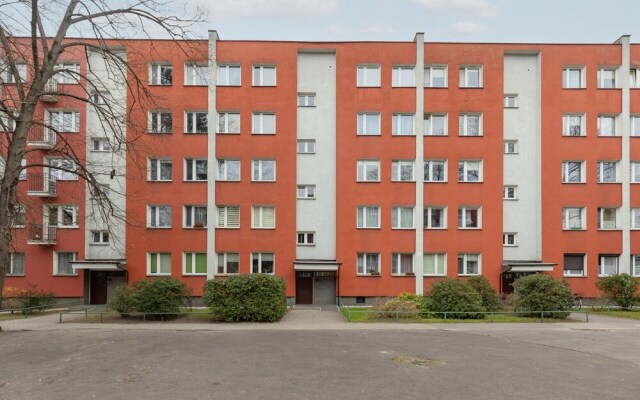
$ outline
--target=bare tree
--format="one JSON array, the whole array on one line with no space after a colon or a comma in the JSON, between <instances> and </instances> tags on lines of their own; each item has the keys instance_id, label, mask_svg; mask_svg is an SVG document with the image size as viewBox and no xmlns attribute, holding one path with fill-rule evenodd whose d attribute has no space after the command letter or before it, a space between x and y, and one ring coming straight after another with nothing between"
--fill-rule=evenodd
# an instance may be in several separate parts
<instances>
[{"instance_id":1,"label":"bare tree","mask_svg":"<svg viewBox=\"0 0 640 400\"><path fill-rule=\"evenodd\" d=\"M154 99L143 80L126 60L123 50L125 38L163 35L178 42L181 51L190 54L191 28L202 20L203 9L191 9L192 16L176 16L173 2L168 0L13 0L0 5L0 133L0 154L4 159L4 173L0 181L0 293L10 264L14 222L24 219L17 188L27 169L44 168L43 164L23 164L24 155L32 150L27 144L30 138L47 143L51 152L68 161L46 167L51 170L76 174L87 183L94 206L86 208L91 217L105 221L114 218L124 220L124 216L106 194L98 178L98 174L115 174L104 165L90 165L80 150L86 146L85 140L62 134L61 124L37 117L38 104L53 97L84 103L94 111L104 131L111 132L108 146L117 154L135 150L136 138L147 130L147 126L137 126L126 118L133 108L154 104ZM104 61L103 67L110 79L122 79L131 100L125 107L103 93L105 74L96 74L91 65L82 70L60 63L61 56L72 53L83 55L87 60L90 53L99 53ZM74 90L63 91L56 83L61 80L74 83ZM43 188L50 177L41 176ZM27 67L30 72L25 80Z\"/></svg>"}]
</instances>

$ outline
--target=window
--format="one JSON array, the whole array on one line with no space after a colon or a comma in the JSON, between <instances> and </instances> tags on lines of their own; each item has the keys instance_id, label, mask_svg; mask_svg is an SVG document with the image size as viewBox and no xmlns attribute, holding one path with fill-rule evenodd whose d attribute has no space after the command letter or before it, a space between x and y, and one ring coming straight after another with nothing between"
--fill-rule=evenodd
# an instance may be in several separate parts
<instances>
[{"instance_id":1,"label":"window","mask_svg":"<svg viewBox=\"0 0 640 400\"><path fill-rule=\"evenodd\" d=\"M598 127L598 136L617 136L616 127L616 117L609 115L599 115L598 118L597 129Z\"/></svg>"},{"instance_id":2,"label":"window","mask_svg":"<svg viewBox=\"0 0 640 400\"><path fill-rule=\"evenodd\" d=\"M147 253L147 275L171 275L171 253Z\"/></svg>"},{"instance_id":3,"label":"window","mask_svg":"<svg viewBox=\"0 0 640 400\"><path fill-rule=\"evenodd\" d=\"M217 86L241 86L241 66L237 65L218 65Z\"/></svg>"},{"instance_id":4,"label":"window","mask_svg":"<svg viewBox=\"0 0 640 400\"><path fill-rule=\"evenodd\" d=\"M518 106L518 98L517 94L505 94L504 97L504 108L517 108Z\"/></svg>"},{"instance_id":5,"label":"window","mask_svg":"<svg viewBox=\"0 0 640 400\"><path fill-rule=\"evenodd\" d=\"M313 232L297 232L297 245L304 246L310 246L315 245L315 233Z\"/></svg>"},{"instance_id":6,"label":"window","mask_svg":"<svg viewBox=\"0 0 640 400\"><path fill-rule=\"evenodd\" d=\"M506 200L517 200L517 186L514 186L508 185L503 187L503 199Z\"/></svg>"},{"instance_id":7,"label":"window","mask_svg":"<svg viewBox=\"0 0 640 400\"><path fill-rule=\"evenodd\" d=\"M409 274L413 275L413 254L409 253L392 253L392 264L391 271L393 275L405 275Z\"/></svg>"},{"instance_id":8,"label":"window","mask_svg":"<svg viewBox=\"0 0 640 400\"><path fill-rule=\"evenodd\" d=\"M19 174L19 180L26 180L27 178L27 161L24 157L21 161L21 170Z\"/></svg>"},{"instance_id":9,"label":"window","mask_svg":"<svg viewBox=\"0 0 640 400\"><path fill-rule=\"evenodd\" d=\"M218 269L217 273L221 275L235 274L239 274L239 253L218 253L218 263L217 267Z\"/></svg>"},{"instance_id":10,"label":"window","mask_svg":"<svg viewBox=\"0 0 640 400\"><path fill-rule=\"evenodd\" d=\"M414 66L394 66L392 69L392 87L415 87L414 78Z\"/></svg>"},{"instance_id":11,"label":"window","mask_svg":"<svg viewBox=\"0 0 640 400\"><path fill-rule=\"evenodd\" d=\"M77 133L80 129L80 113L77 111L48 111L48 124L50 128L56 132L72 132Z\"/></svg>"},{"instance_id":12,"label":"window","mask_svg":"<svg viewBox=\"0 0 640 400\"><path fill-rule=\"evenodd\" d=\"M629 72L630 84L630 88L636 88L640 87L640 80L639 82L640 76L640 70L636 68L631 68Z\"/></svg>"},{"instance_id":13,"label":"window","mask_svg":"<svg viewBox=\"0 0 640 400\"><path fill-rule=\"evenodd\" d=\"M563 276L585 276L585 254L564 254L563 267Z\"/></svg>"},{"instance_id":14,"label":"window","mask_svg":"<svg viewBox=\"0 0 640 400\"><path fill-rule=\"evenodd\" d=\"M257 65L253 65L253 86L276 86L276 66Z\"/></svg>"},{"instance_id":15,"label":"window","mask_svg":"<svg viewBox=\"0 0 640 400\"><path fill-rule=\"evenodd\" d=\"M584 167L584 161L564 161L562 164L562 183L585 183L584 175L585 175L583 171Z\"/></svg>"},{"instance_id":16,"label":"window","mask_svg":"<svg viewBox=\"0 0 640 400\"><path fill-rule=\"evenodd\" d=\"M23 205L19 205L15 206L15 212L13 216L13 226L14 228L23 227L26 225L26 207Z\"/></svg>"},{"instance_id":17,"label":"window","mask_svg":"<svg viewBox=\"0 0 640 400\"><path fill-rule=\"evenodd\" d=\"M392 209L392 229L414 229L414 215L413 217L414 208L407 206L393 206Z\"/></svg>"},{"instance_id":18,"label":"window","mask_svg":"<svg viewBox=\"0 0 640 400\"><path fill-rule=\"evenodd\" d=\"M631 229L640 229L640 208L632 208L631 211Z\"/></svg>"},{"instance_id":19,"label":"window","mask_svg":"<svg viewBox=\"0 0 640 400\"><path fill-rule=\"evenodd\" d=\"M618 182L618 175L617 171L618 167L618 162L612 161L597 161L597 183L614 183Z\"/></svg>"},{"instance_id":20,"label":"window","mask_svg":"<svg viewBox=\"0 0 640 400\"><path fill-rule=\"evenodd\" d=\"M477 253L458 253L458 275L477 275L481 274L481 255Z\"/></svg>"},{"instance_id":21,"label":"window","mask_svg":"<svg viewBox=\"0 0 640 400\"><path fill-rule=\"evenodd\" d=\"M472 207L467 206L458 208L458 229L481 229L481 207Z\"/></svg>"},{"instance_id":22,"label":"window","mask_svg":"<svg viewBox=\"0 0 640 400\"><path fill-rule=\"evenodd\" d=\"M447 66L431 65L433 66L425 66L424 73L424 87L447 88Z\"/></svg>"},{"instance_id":23,"label":"window","mask_svg":"<svg viewBox=\"0 0 640 400\"><path fill-rule=\"evenodd\" d=\"M505 140L504 143L504 154L517 154L518 152L518 141L516 140Z\"/></svg>"},{"instance_id":24,"label":"window","mask_svg":"<svg viewBox=\"0 0 640 400\"><path fill-rule=\"evenodd\" d=\"M77 275L77 272L73 268L71 262L76 260L78 254L74 252L54 252L54 275Z\"/></svg>"},{"instance_id":25,"label":"window","mask_svg":"<svg viewBox=\"0 0 640 400\"><path fill-rule=\"evenodd\" d=\"M380 87L380 65L362 65L357 67L357 87Z\"/></svg>"},{"instance_id":26,"label":"window","mask_svg":"<svg viewBox=\"0 0 640 400\"><path fill-rule=\"evenodd\" d=\"M62 181L71 181L78 180L78 176L77 171L78 167L74 160L61 158L52 158L48 159L49 169L49 175L57 180Z\"/></svg>"},{"instance_id":27,"label":"window","mask_svg":"<svg viewBox=\"0 0 640 400\"><path fill-rule=\"evenodd\" d=\"M405 182L411 182L415 181L414 172L414 162L410 161L394 160L392 163L392 181Z\"/></svg>"},{"instance_id":28,"label":"window","mask_svg":"<svg viewBox=\"0 0 640 400\"><path fill-rule=\"evenodd\" d=\"M563 88L567 89L586 88L586 83L584 67L564 67L563 70Z\"/></svg>"},{"instance_id":29,"label":"window","mask_svg":"<svg viewBox=\"0 0 640 400\"><path fill-rule=\"evenodd\" d=\"M563 116L563 136L586 136L586 130L584 126L584 116L581 114L567 114Z\"/></svg>"},{"instance_id":30,"label":"window","mask_svg":"<svg viewBox=\"0 0 640 400\"><path fill-rule=\"evenodd\" d=\"M315 93L298 93L298 107L315 107L316 105L316 97Z\"/></svg>"},{"instance_id":31,"label":"window","mask_svg":"<svg viewBox=\"0 0 640 400\"><path fill-rule=\"evenodd\" d=\"M207 206L184 205L184 228L203 228L207 227Z\"/></svg>"},{"instance_id":32,"label":"window","mask_svg":"<svg viewBox=\"0 0 640 400\"><path fill-rule=\"evenodd\" d=\"M357 118L357 135L381 135L380 122L380 113L358 113Z\"/></svg>"},{"instance_id":33,"label":"window","mask_svg":"<svg viewBox=\"0 0 640 400\"><path fill-rule=\"evenodd\" d=\"M631 177L630 182L633 183L640 183L640 162L636 161L630 163L631 169Z\"/></svg>"},{"instance_id":34,"label":"window","mask_svg":"<svg viewBox=\"0 0 640 400\"><path fill-rule=\"evenodd\" d=\"M380 255L377 253L357 253L357 275L380 275L380 266L379 261Z\"/></svg>"},{"instance_id":35,"label":"window","mask_svg":"<svg viewBox=\"0 0 640 400\"><path fill-rule=\"evenodd\" d=\"M429 136L444 136L448 135L448 129L447 114L424 114L424 135Z\"/></svg>"},{"instance_id":36,"label":"window","mask_svg":"<svg viewBox=\"0 0 640 400\"><path fill-rule=\"evenodd\" d=\"M80 80L80 67L79 63L75 62L65 62L61 63L54 64L54 74L51 79L54 82L61 84L78 84Z\"/></svg>"},{"instance_id":37,"label":"window","mask_svg":"<svg viewBox=\"0 0 640 400\"><path fill-rule=\"evenodd\" d=\"M583 207L564 207L563 210L563 230L582 230L586 229L586 213Z\"/></svg>"},{"instance_id":38,"label":"window","mask_svg":"<svg viewBox=\"0 0 640 400\"><path fill-rule=\"evenodd\" d=\"M276 161L274 160L261 159L255 160L255 158L252 162L252 181L268 181L272 182L276 180Z\"/></svg>"},{"instance_id":39,"label":"window","mask_svg":"<svg viewBox=\"0 0 640 400\"><path fill-rule=\"evenodd\" d=\"M508 247L513 247L517 246L517 234L515 233L503 233L503 246Z\"/></svg>"},{"instance_id":40,"label":"window","mask_svg":"<svg viewBox=\"0 0 640 400\"><path fill-rule=\"evenodd\" d=\"M208 169L208 163L207 159L185 159L185 172L184 181L206 181L208 174L207 167Z\"/></svg>"},{"instance_id":41,"label":"window","mask_svg":"<svg viewBox=\"0 0 640 400\"><path fill-rule=\"evenodd\" d=\"M463 160L458 162L458 182L482 182L482 161L476 160Z\"/></svg>"},{"instance_id":42,"label":"window","mask_svg":"<svg viewBox=\"0 0 640 400\"><path fill-rule=\"evenodd\" d=\"M225 133L227 134L240 133L240 112L220 112L218 115L218 133Z\"/></svg>"},{"instance_id":43,"label":"window","mask_svg":"<svg viewBox=\"0 0 640 400\"><path fill-rule=\"evenodd\" d=\"M460 88L478 88L483 86L482 77L482 68L478 66L462 66L459 71L460 83Z\"/></svg>"},{"instance_id":44,"label":"window","mask_svg":"<svg viewBox=\"0 0 640 400\"><path fill-rule=\"evenodd\" d=\"M186 63L185 66L185 86L208 86L208 66L204 63Z\"/></svg>"},{"instance_id":45,"label":"window","mask_svg":"<svg viewBox=\"0 0 640 400\"><path fill-rule=\"evenodd\" d=\"M90 98L90 100L93 104L95 106L103 106L108 105L110 106L115 105L113 97L110 92L104 91L100 91L93 93Z\"/></svg>"},{"instance_id":46,"label":"window","mask_svg":"<svg viewBox=\"0 0 640 400\"><path fill-rule=\"evenodd\" d=\"M425 253L423 259L423 274L426 276L446 276L446 253Z\"/></svg>"},{"instance_id":47,"label":"window","mask_svg":"<svg viewBox=\"0 0 640 400\"><path fill-rule=\"evenodd\" d=\"M616 68L599 68L597 74L598 88L616 88Z\"/></svg>"},{"instance_id":48,"label":"window","mask_svg":"<svg viewBox=\"0 0 640 400\"><path fill-rule=\"evenodd\" d=\"M171 111L150 111L149 114L149 133L172 133L173 129L173 116Z\"/></svg>"},{"instance_id":49,"label":"window","mask_svg":"<svg viewBox=\"0 0 640 400\"><path fill-rule=\"evenodd\" d=\"M414 135L414 114L392 114L392 135Z\"/></svg>"},{"instance_id":50,"label":"window","mask_svg":"<svg viewBox=\"0 0 640 400\"><path fill-rule=\"evenodd\" d=\"M640 255L632 255L632 271L631 271L633 276L640 276Z\"/></svg>"},{"instance_id":51,"label":"window","mask_svg":"<svg viewBox=\"0 0 640 400\"><path fill-rule=\"evenodd\" d=\"M380 160L357 160L357 182L380 182L380 176L379 172L380 166Z\"/></svg>"},{"instance_id":52,"label":"window","mask_svg":"<svg viewBox=\"0 0 640 400\"><path fill-rule=\"evenodd\" d=\"M25 82L27 79L27 67L26 63L20 62L15 62L15 66L18 72L18 76L21 82ZM2 76L6 79L5 83L14 84L18 82L11 68L6 67L6 76Z\"/></svg>"},{"instance_id":53,"label":"window","mask_svg":"<svg viewBox=\"0 0 640 400\"><path fill-rule=\"evenodd\" d=\"M49 226L56 226L59 228L78 228L78 207L70 205L50 205L44 207L44 220L48 222Z\"/></svg>"},{"instance_id":54,"label":"window","mask_svg":"<svg viewBox=\"0 0 640 400\"><path fill-rule=\"evenodd\" d=\"M459 114L459 136L483 136L482 127L482 121L481 114Z\"/></svg>"},{"instance_id":55,"label":"window","mask_svg":"<svg viewBox=\"0 0 640 400\"><path fill-rule=\"evenodd\" d=\"M446 210L448 209L444 206L429 206L424 209L424 229L447 229L447 215Z\"/></svg>"},{"instance_id":56,"label":"window","mask_svg":"<svg viewBox=\"0 0 640 400\"><path fill-rule=\"evenodd\" d=\"M275 206L252 206L252 228L257 229L274 229L276 224L275 211Z\"/></svg>"},{"instance_id":57,"label":"window","mask_svg":"<svg viewBox=\"0 0 640 400\"><path fill-rule=\"evenodd\" d=\"M172 181L172 159L149 159L149 170L148 181Z\"/></svg>"},{"instance_id":58,"label":"window","mask_svg":"<svg viewBox=\"0 0 640 400\"><path fill-rule=\"evenodd\" d=\"M148 228L171 228L172 224L172 207L168 205L159 205L155 206L148 206Z\"/></svg>"},{"instance_id":59,"label":"window","mask_svg":"<svg viewBox=\"0 0 640 400\"><path fill-rule=\"evenodd\" d=\"M380 206L359 206L357 209L357 228L363 229L370 228L380 228Z\"/></svg>"},{"instance_id":60,"label":"window","mask_svg":"<svg viewBox=\"0 0 640 400\"><path fill-rule=\"evenodd\" d=\"M618 272L618 265L619 255L599 255L598 276L605 276L616 275Z\"/></svg>"},{"instance_id":61,"label":"window","mask_svg":"<svg viewBox=\"0 0 640 400\"><path fill-rule=\"evenodd\" d=\"M92 142L91 151L96 152L107 152L111 151L111 146L108 138L91 138L91 144Z\"/></svg>"},{"instance_id":62,"label":"window","mask_svg":"<svg viewBox=\"0 0 640 400\"><path fill-rule=\"evenodd\" d=\"M183 275L206 275L207 271L207 253L185 252L184 254Z\"/></svg>"},{"instance_id":63,"label":"window","mask_svg":"<svg viewBox=\"0 0 640 400\"><path fill-rule=\"evenodd\" d=\"M216 228L240 228L240 206L234 205L218 205L217 208L217 215Z\"/></svg>"},{"instance_id":64,"label":"window","mask_svg":"<svg viewBox=\"0 0 640 400\"><path fill-rule=\"evenodd\" d=\"M185 112L185 133L208 133L208 116L207 112Z\"/></svg>"},{"instance_id":65,"label":"window","mask_svg":"<svg viewBox=\"0 0 640 400\"><path fill-rule=\"evenodd\" d=\"M598 210L598 229L602 230L619 229L618 216L618 209L610 207L599 207Z\"/></svg>"},{"instance_id":66,"label":"window","mask_svg":"<svg viewBox=\"0 0 640 400\"><path fill-rule=\"evenodd\" d=\"M447 160L424 160L424 182L447 182Z\"/></svg>"},{"instance_id":67,"label":"window","mask_svg":"<svg viewBox=\"0 0 640 400\"><path fill-rule=\"evenodd\" d=\"M634 136L636 137L640 136L640 115L632 115L631 118L631 131L630 136Z\"/></svg>"},{"instance_id":68,"label":"window","mask_svg":"<svg viewBox=\"0 0 640 400\"><path fill-rule=\"evenodd\" d=\"M91 231L92 239L92 244L108 244L109 242L109 232L107 231Z\"/></svg>"},{"instance_id":69,"label":"window","mask_svg":"<svg viewBox=\"0 0 640 400\"><path fill-rule=\"evenodd\" d=\"M169 63L151 63L150 66L150 78L149 85L172 85L172 65Z\"/></svg>"},{"instance_id":70,"label":"window","mask_svg":"<svg viewBox=\"0 0 640 400\"><path fill-rule=\"evenodd\" d=\"M314 154L315 152L316 144L315 140L309 139L305 139L303 140L297 140L297 152L300 154Z\"/></svg>"},{"instance_id":71,"label":"window","mask_svg":"<svg viewBox=\"0 0 640 400\"><path fill-rule=\"evenodd\" d=\"M222 181L240 181L240 166L241 168L240 160L226 159L220 159L217 161L218 165L218 173L217 180Z\"/></svg>"},{"instance_id":72,"label":"window","mask_svg":"<svg viewBox=\"0 0 640 400\"><path fill-rule=\"evenodd\" d=\"M276 134L276 117L275 113L253 113L253 119L252 134Z\"/></svg>"},{"instance_id":73,"label":"window","mask_svg":"<svg viewBox=\"0 0 640 400\"><path fill-rule=\"evenodd\" d=\"M297 198L300 199L315 199L316 197L316 186L314 185L298 185L297 188Z\"/></svg>"},{"instance_id":74,"label":"window","mask_svg":"<svg viewBox=\"0 0 640 400\"><path fill-rule=\"evenodd\" d=\"M10 256L10 261L9 268L7 272L7 276L25 276L25 254L20 252L12 252Z\"/></svg>"},{"instance_id":75,"label":"window","mask_svg":"<svg viewBox=\"0 0 640 400\"><path fill-rule=\"evenodd\" d=\"M252 253L252 273L274 274L275 265L274 258L274 253Z\"/></svg>"}]
</instances>

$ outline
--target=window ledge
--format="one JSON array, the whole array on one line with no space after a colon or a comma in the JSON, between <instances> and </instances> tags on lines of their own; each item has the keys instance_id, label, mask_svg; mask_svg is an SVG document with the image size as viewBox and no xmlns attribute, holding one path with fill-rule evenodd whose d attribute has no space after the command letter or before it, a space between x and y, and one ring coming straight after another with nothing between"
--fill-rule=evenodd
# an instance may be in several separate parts
<instances>
[{"instance_id":1,"label":"window ledge","mask_svg":"<svg viewBox=\"0 0 640 400\"><path fill-rule=\"evenodd\" d=\"M380 183L379 179L378 181L362 181L358 180L355 182L360 183Z\"/></svg>"},{"instance_id":2,"label":"window ledge","mask_svg":"<svg viewBox=\"0 0 640 400\"><path fill-rule=\"evenodd\" d=\"M276 135L276 132L263 133L257 132L253 132L250 134L258 136L271 136Z\"/></svg>"},{"instance_id":3,"label":"window ledge","mask_svg":"<svg viewBox=\"0 0 640 400\"><path fill-rule=\"evenodd\" d=\"M168 226L170 227L161 227L151 226L147 226L147 229L152 229L165 230L172 229L172 227Z\"/></svg>"},{"instance_id":4,"label":"window ledge","mask_svg":"<svg viewBox=\"0 0 640 400\"><path fill-rule=\"evenodd\" d=\"M434 183L439 184L444 184L449 182L446 180L444 181L423 181L423 183L428 184Z\"/></svg>"},{"instance_id":5,"label":"window ledge","mask_svg":"<svg viewBox=\"0 0 640 400\"><path fill-rule=\"evenodd\" d=\"M482 275L482 273L478 273L476 274L457 274L457 276L464 277L469 277Z\"/></svg>"},{"instance_id":6,"label":"window ledge","mask_svg":"<svg viewBox=\"0 0 640 400\"><path fill-rule=\"evenodd\" d=\"M582 231L586 231L586 228L563 228L563 231L576 231L578 232Z\"/></svg>"},{"instance_id":7,"label":"window ledge","mask_svg":"<svg viewBox=\"0 0 640 400\"><path fill-rule=\"evenodd\" d=\"M225 277L237 275L241 274L239 273L218 273L214 275L216 276L214 277Z\"/></svg>"},{"instance_id":8,"label":"window ledge","mask_svg":"<svg viewBox=\"0 0 640 400\"><path fill-rule=\"evenodd\" d=\"M415 278L415 273L407 273L405 274L393 274L390 276L395 277L408 277Z\"/></svg>"},{"instance_id":9,"label":"window ledge","mask_svg":"<svg viewBox=\"0 0 640 400\"><path fill-rule=\"evenodd\" d=\"M80 275L76 273L77 274L53 274L54 277L77 277Z\"/></svg>"},{"instance_id":10,"label":"window ledge","mask_svg":"<svg viewBox=\"0 0 640 400\"><path fill-rule=\"evenodd\" d=\"M226 227L216 226L215 229L240 229L239 225L238 227Z\"/></svg>"},{"instance_id":11,"label":"window ledge","mask_svg":"<svg viewBox=\"0 0 640 400\"><path fill-rule=\"evenodd\" d=\"M174 181L170 180L147 180L147 182L156 183L170 183Z\"/></svg>"},{"instance_id":12,"label":"window ledge","mask_svg":"<svg viewBox=\"0 0 640 400\"><path fill-rule=\"evenodd\" d=\"M274 230L277 228L273 227L267 228L255 227L251 227L252 230Z\"/></svg>"},{"instance_id":13,"label":"window ledge","mask_svg":"<svg viewBox=\"0 0 640 400\"><path fill-rule=\"evenodd\" d=\"M445 274L441 274L437 275L433 274L424 274L423 277L428 278L447 278L447 275Z\"/></svg>"},{"instance_id":14,"label":"window ledge","mask_svg":"<svg viewBox=\"0 0 640 400\"><path fill-rule=\"evenodd\" d=\"M204 84L188 84L186 83L182 85L185 87L208 87L208 85ZM218 86L222 86L220 85L215 85Z\"/></svg>"},{"instance_id":15,"label":"window ledge","mask_svg":"<svg viewBox=\"0 0 640 400\"><path fill-rule=\"evenodd\" d=\"M268 180L270 181L264 180L251 180L252 183L274 183L277 181L275 180Z\"/></svg>"},{"instance_id":16,"label":"window ledge","mask_svg":"<svg viewBox=\"0 0 640 400\"><path fill-rule=\"evenodd\" d=\"M585 182L562 182L562 184L573 185L583 185L587 183Z\"/></svg>"},{"instance_id":17,"label":"window ledge","mask_svg":"<svg viewBox=\"0 0 640 400\"><path fill-rule=\"evenodd\" d=\"M240 135L241 132L215 132L216 135Z\"/></svg>"},{"instance_id":18,"label":"window ledge","mask_svg":"<svg viewBox=\"0 0 640 400\"><path fill-rule=\"evenodd\" d=\"M424 86L424 89L447 89L450 87L446 86Z\"/></svg>"},{"instance_id":19,"label":"window ledge","mask_svg":"<svg viewBox=\"0 0 640 400\"><path fill-rule=\"evenodd\" d=\"M369 230L379 230L382 228L378 227L356 227L356 229Z\"/></svg>"},{"instance_id":20,"label":"window ledge","mask_svg":"<svg viewBox=\"0 0 640 400\"><path fill-rule=\"evenodd\" d=\"M579 138L585 138L587 137L586 133L585 135L572 135L562 134L562 137Z\"/></svg>"},{"instance_id":21,"label":"window ledge","mask_svg":"<svg viewBox=\"0 0 640 400\"><path fill-rule=\"evenodd\" d=\"M359 137L380 137L381 135L381 133L373 134L368 134L356 133L356 136Z\"/></svg>"},{"instance_id":22,"label":"window ledge","mask_svg":"<svg viewBox=\"0 0 640 400\"><path fill-rule=\"evenodd\" d=\"M423 134L423 137L448 137L448 134L444 134L440 135L441 134L436 135L432 134Z\"/></svg>"},{"instance_id":23,"label":"window ledge","mask_svg":"<svg viewBox=\"0 0 640 400\"><path fill-rule=\"evenodd\" d=\"M415 183L415 180L393 180L390 182L395 183Z\"/></svg>"},{"instance_id":24,"label":"window ledge","mask_svg":"<svg viewBox=\"0 0 640 400\"><path fill-rule=\"evenodd\" d=\"M392 227L392 230L415 230L415 227Z\"/></svg>"},{"instance_id":25,"label":"window ledge","mask_svg":"<svg viewBox=\"0 0 640 400\"><path fill-rule=\"evenodd\" d=\"M356 85L357 88L370 89L381 88L381 85L377 85L375 86L371 85L363 86Z\"/></svg>"},{"instance_id":26,"label":"window ledge","mask_svg":"<svg viewBox=\"0 0 640 400\"><path fill-rule=\"evenodd\" d=\"M216 182L241 182L241 180L222 180L216 179ZM254 182L253 180L252 182Z\"/></svg>"},{"instance_id":27,"label":"window ledge","mask_svg":"<svg viewBox=\"0 0 640 400\"><path fill-rule=\"evenodd\" d=\"M6 277L25 277L25 274L9 274L7 273Z\"/></svg>"},{"instance_id":28,"label":"window ledge","mask_svg":"<svg viewBox=\"0 0 640 400\"><path fill-rule=\"evenodd\" d=\"M402 134L392 133L392 137L415 137L416 135L415 133L409 134Z\"/></svg>"},{"instance_id":29,"label":"window ledge","mask_svg":"<svg viewBox=\"0 0 640 400\"><path fill-rule=\"evenodd\" d=\"M205 183L208 181L206 180L183 180L184 183Z\"/></svg>"},{"instance_id":30,"label":"window ledge","mask_svg":"<svg viewBox=\"0 0 640 400\"><path fill-rule=\"evenodd\" d=\"M479 181L457 181L458 183L471 184L479 184L483 183L483 180Z\"/></svg>"},{"instance_id":31,"label":"window ledge","mask_svg":"<svg viewBox=\"0 0 640 400\"><path fill-rule=\"evenodd\" d=\"M207 229L207 226L197 227L189 227L183 226L183 230L184 229L190 230L203 231Z\"/></svg>"},{"instance_id":32,"label":"window ledge","mask_svg":"<svg viewBox=\"0 0 640 400\"><path fill-rule=\"evenodd\" d=\"M357 277L369 277L378 278L382 276L379 274L357 274Z\"/></svg>"},{"instance_id":33,"label":"window ledge","mask_svg":"<svg viewBox=\"0 0 640 400\"><path fill-rule=\"evenodd\" d=\"M206 277L207 275L207 273L193 273L187 274L189 273L183 273L182 276L185 277Z\"/></svg>"},{"instance_id":34,"label":"window ledge","mask_svg":"<svg viewBox=\"0 0 640 400\"><path fill-rule=\"evenodd\" d=\"M484 86L478 86L474 87L466 86L459 86L459 89L484 89Z\"/></svg>"},{"instance_id":35,"label":"window ledge","mask_svg":"<svg viewBox=\"0 0 640 400\"><path fill-rule=\"evenodd\" d=\"M586 86L584 87L579 87L575 88L571 87L562 87L563 90L580 90L584 91L586 90Z\"/></svg>"},{"instance_id":36,"label":"window ledge","mask_svg":"<svg viewBox=\"0 0 640 400\"><path fill-rule=\"evenodd\" d=\"M157 273L154 274L148 273L145 275L148 277L162 277L171 276L171 273L161 273L163 274Z\"/></svg>"},{"instance_id":37,"label":"window ledge","mask_svg":"<svg viewBox=\"0 0 640 400\"><path fill-rule=\"evenodd\" d=\"M585 275L573 275L563 274L563 277L566 278L587 278L587 276Z\"/></svg>"},{"instance_id":38,"label":"window ledge","mask_svg":"<svg viewBox=\"0 0 640 400\"><path fill-rule=\"evenodd\" d=\"M90 246L100 246L102 247L109 246L109 243L89 243Z\"/></svg>"},{"instance_id":39,"label":"window ledge","mask_svg":"<svg viewBox=\"0 0 640 400\"><path fill-rule=\"evenodd\" d=\"M79 229L79 226L75 225L77 226L62 226L58 225L57 228L58 229Z\"/></svg>"},{"instance_id":40,"label":"window ledge","mask_svg":"<svg viewBox=\"0 0 640 400\"><path fill-rule=\"evenodd\" d=\"M449 228L447 227L424 227L425 230L446 230Z\"/></svg>"},{"instance_id":41,"label":"window ledge","mask_svg":"<svg viewBox=\"0 0 640 400\"><path fill-rule=\"evenodd\" d=\"M608 228L610 229L602 228L597 228L597 231L603 231L601 232L612 231L622 231L622 228Z\"/></svg>"},{"instance_id":42,"label":"window ledge","mask_svg":"<svg viewBox=\"0 0 640 400\"><path fill-rule=\"evenodd\" d=\"M477 228L472 228L466 227L468 228L462 227L458 227L458 230L469 231L475 231L482 230L482 228L481 227Z\"/></svg>"}]
</instances>

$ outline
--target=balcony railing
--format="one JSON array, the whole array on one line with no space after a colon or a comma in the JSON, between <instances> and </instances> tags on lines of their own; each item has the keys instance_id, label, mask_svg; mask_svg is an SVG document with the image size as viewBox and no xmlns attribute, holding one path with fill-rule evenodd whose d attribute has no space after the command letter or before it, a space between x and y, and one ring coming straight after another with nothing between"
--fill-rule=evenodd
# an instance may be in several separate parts
<instances>
[{"instance_id":1,"label":"balcony railing","mask_svg":"<svg viewBox=\"0 0 640 400\"><path fill-rule=\"evenodd\" d=\"M57 136L55 132L51 129L45 127L41 125L32 125L28 133L27 140L27 144L30 146L40 148L54 148L56 144Z\"/></svg>"},{"instance_id":2,"label":"balcony railing","mask_svg":"<svg viewBox=\"0 0 640 400\"><path fill-rule=\"evenodd\" d=\"M55 245L57 240L57 225L42 224L30 223L28 234L29 232L28 242L32 244L51 245Z\"/></svg>"},{"instance_id":3,"label":"balcony railing","mask_svg":"<svg viewBox=\"0 0 640 400\"><path fill-rule=\"evenodd\" d=\"M28 195L38 196L43 197L57 197L57 181L56 177L50 174L28 174Z\"/></svg>"},{"instance_id":4,"label":"balcony railing","mask_svg":"<svg viewBox=\"0 0 640 400\"><path fill-rule=\"evenodd\" d=\"M42 101L52 103L57 102L58 98L58 84L56 81L50 80L51 81L47 82L44 88L44 92L42 96Z\"/></svg>"}]
</instances>

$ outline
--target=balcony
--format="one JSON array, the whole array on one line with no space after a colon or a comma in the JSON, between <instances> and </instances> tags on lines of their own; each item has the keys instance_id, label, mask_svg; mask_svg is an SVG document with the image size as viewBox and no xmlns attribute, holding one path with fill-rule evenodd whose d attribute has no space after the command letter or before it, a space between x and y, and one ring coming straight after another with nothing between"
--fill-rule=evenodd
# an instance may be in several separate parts
<instances>
[{"instance_id":1,"label":"balcony","mask_svg":"<svg viewBox=\"0 0 640 400\"><path fill-rule=\"evenodd\" d=\"M56 244L57 236L57 225L42 224L30 223L28 233L29 233L28 240L28 244L35 244L51 246Z\"/></svg>"},{"instance_id":2,"label":"balcony","mask_svg":"<svg viewBox=\"0 0 640 400\"><path fill-rule=\"evenodd\" d=\"M41 125L32 125L28 132L27 139L27 145L28 145L34 148L51 149L55 148L57 137L56 133L52 130Z\"/></svg>"},{"instance_id":3,"label":"balcony","mask_svg":"<svg viewBox=\"0 0 640 400\"><path fill-rule=\"evenodd\" d=\"M50 103L54 103L58 101L58 83L54 81L50 80L45 86L44 89L42 97L41 96L42 101Z\"/></svg>"},{"instance_id":4,"label":"balcony","mask_svg":"<svg viewBox=\"0 0 640 400\"><path fill-rule=\"evenodd\" d=\"M28 174L28 190L27 194L32 196L45 197L57 197L57 181L56 177L50 174Z\"/></svg>"}]
</instances>

